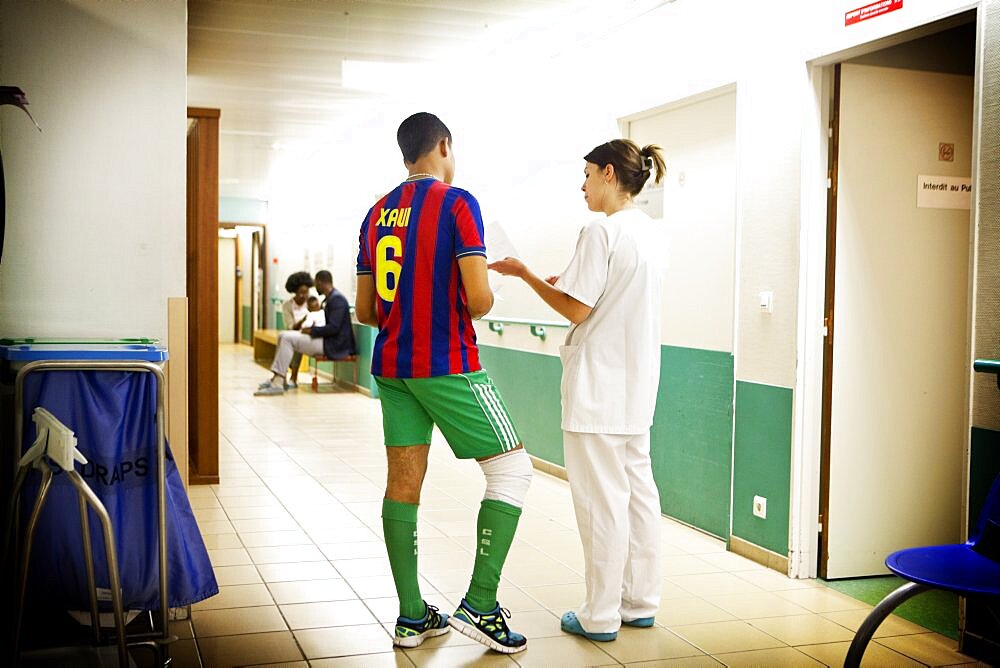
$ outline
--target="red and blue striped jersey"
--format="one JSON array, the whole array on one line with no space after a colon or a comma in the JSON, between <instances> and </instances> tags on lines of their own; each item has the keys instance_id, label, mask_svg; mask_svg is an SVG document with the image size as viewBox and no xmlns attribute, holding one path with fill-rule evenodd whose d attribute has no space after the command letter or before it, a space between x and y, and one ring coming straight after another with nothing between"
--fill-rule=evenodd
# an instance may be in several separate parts
<instances>
[{"instance_id":1,"label":"red and blue striped jersey","mask_svg":"<svg viewBox=\"0 0 1000 668\"><path fill-rule=\"evenodd\" d=\"M478 201L469 193L432 178L402 183L376 203L370 210L361 226L357 267L358 275L372 274L374 280L379 331L375 342L371 371L373 375L392 378L419 378L477 371L481 369L475 335L459 270L458 259L470 255L485 255L484 230Z\"/></svg>"}]
</instances>

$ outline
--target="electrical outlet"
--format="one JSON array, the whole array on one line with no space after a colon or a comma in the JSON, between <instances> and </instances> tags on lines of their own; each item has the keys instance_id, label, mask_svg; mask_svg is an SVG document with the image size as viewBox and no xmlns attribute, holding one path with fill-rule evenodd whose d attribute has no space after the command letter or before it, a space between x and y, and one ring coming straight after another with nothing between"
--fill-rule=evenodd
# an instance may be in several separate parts
<instances>
[{"instance_id":1,"label":"electrical outlet","mask_svg":"<svg viewBox=\"0 0 1000 668\"><path fill-rule=\"evenodd\" d=\"M767 499L761 496L755 495L753 505L753 515L762 519L766 519L767 507Z\"/></svg>"}]
</instances>

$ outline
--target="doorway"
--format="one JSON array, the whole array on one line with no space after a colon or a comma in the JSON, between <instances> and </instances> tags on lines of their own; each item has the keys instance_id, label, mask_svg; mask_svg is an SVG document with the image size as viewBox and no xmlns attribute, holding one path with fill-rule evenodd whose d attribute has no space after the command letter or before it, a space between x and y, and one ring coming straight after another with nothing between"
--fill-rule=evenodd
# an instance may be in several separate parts
<instances>
[{"instance_id":1,"label":"doorway","mask_svg":"<svg viewBox=\"0 0 1000 668\"><path fill-rule=\"evenodd\" d=\"M240 343L252 345L255 331L264 328L266 271L265 262L265 226L261 223L243 223L219 222L219 343Z\"/></svg>"},{"instance_id":2,"label":"doorway","mask_svg":"<svg viewBox=\"0 0 1000 668\"><path fill-rule=\"evenodd\" d=\"M239 305L239 250L235 231L220 229L218 243L218 305L219 343L237 343L239 339L239 317L238 313Z\"/></svg>"},{"instance_id":3,"label":"doorway","mask_svg":"<svg viewBox=\"0 0 1000 668\"><path fill-rule=\"evenodd\" d=\"M835 65L830 154L821 433L819 575L827 579L883 575L885 556L904 547L959 542L968 402L971 193L976 14L970 12L965 20L932 34Z\"/></svg>"}]
</instances>

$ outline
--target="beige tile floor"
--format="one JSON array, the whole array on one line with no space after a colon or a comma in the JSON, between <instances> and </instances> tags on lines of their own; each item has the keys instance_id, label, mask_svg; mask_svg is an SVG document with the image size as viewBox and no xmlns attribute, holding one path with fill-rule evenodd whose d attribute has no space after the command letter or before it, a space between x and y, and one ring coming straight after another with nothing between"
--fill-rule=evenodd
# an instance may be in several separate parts
<instances>
[{"instance_id":1,"label":"beige tile floor","mask_svg":"<svg viewBox=\"0 0 1000 668\"><path fill-rule=\"evenodd\" d=\"M176 623L175 665L216 667L253 665L310 666L700 666L841 666L850 640L869 607L813 581L792 580L726 551L725 543L663 518L663 604L654 629L623 629L614 643L595 643L560 632L559 616L579 603L583 594L582 559L567 483L539 472L535 477L501 586L500 601L514 614L510 624L529 638L529 650L509 657L493 653L455 632L428 641L415 650L393 651L390 634L397 611L392 580L381 540L380 510L385 472L379 403L360 394L292 392L280 397L252 397L252 390L267 372L252 363L248 347L222 346L220 364L220 485L191 488L191 501L220 583L220 595L193 606L191 621ZM464 593L473 561L475 517L484 487L477 465L453 459L445 444L435 440L420 513L421 586L426 599L449 613ZM870 666L964 665L975 662L957 652L955 642L893 616L880 629L865 658Z\"/></svg>"}]
</instances>

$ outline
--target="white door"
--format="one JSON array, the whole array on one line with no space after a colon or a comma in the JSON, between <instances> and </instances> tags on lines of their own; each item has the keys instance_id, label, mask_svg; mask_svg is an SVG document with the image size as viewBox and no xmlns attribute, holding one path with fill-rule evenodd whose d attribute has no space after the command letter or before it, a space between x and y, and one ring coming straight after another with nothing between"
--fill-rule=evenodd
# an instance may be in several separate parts
<instances>
[{"instance_id":1,"label":"white door","mask_svg":"<svg viewBox=\"0 0 1000 668\"><path fill-rule=\"evenodd\" d=\"M661 191L652 186L640 196L657 200L653 209L662 208L662 232L667 251L663 301L663 344L725 352L733 351L736 191L736 91L731 91L630 121L627 136L640 145L657 144L662 147L667 168Z\"/></svg>"},{"instance_id":2,"label":"white door","mask_svg":"<svg viewBox=\"0 0 1000 668\"><path fill-rule=\"evenodd\" d=\"M236 238L220 236L218 247L218 304L219 342L233 343L236 325L235 313L236 303Z\"/></svg>"},{"instance_id":3,"label":"white door","mask_svg":"<svg viewBox=\"0 0 1000 668\"><path fill-rule=\"evenodd\" d=\"M841 85L830 450L827 578L839 578L883 574L886 555L904 547L959 542L967 378L970 210L917 207L918 175L969 177L971 170L973 80L967 76L847 64L842 66ZM941 160L939 144L954 144L954 161Z\"/></svg>"}]
</instances>

